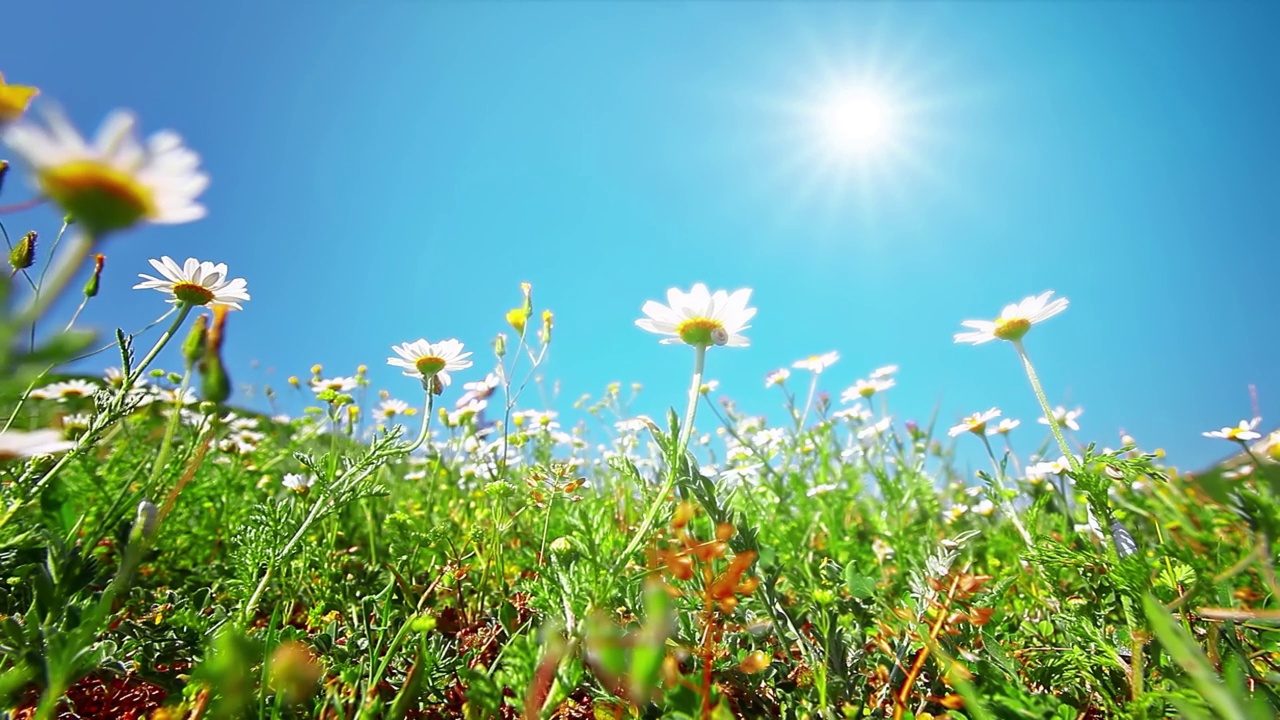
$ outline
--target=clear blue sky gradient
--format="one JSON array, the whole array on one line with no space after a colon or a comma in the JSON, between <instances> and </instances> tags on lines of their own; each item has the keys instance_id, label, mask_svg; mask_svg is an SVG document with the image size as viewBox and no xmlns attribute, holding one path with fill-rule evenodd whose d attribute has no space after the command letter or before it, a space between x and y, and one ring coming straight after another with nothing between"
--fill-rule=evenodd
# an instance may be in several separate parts
<instances>
[{"instance_id":1,"label":"clear blue sky gradient","mask_svg":"<svg viewBox=\"0 0 1280 720\"><path fill-rule=\"evenodd\" d=\"M748 350L712 349L707 373L748 412L776 414L780 396L763 388L765 372L811 354L837 349L843 358L822 380L833 395L880 364L902 365L889 405L896 418L926 420L937 404L942 425L995 404L1025 422L1014 443L1027 451L1044 438L1033 399L1010 346L954 346L962 319L993 319L1003 305L1050 288L1071 299L1071 309L1030 333L1027 344L1054 401L1085 407L1080 438L1115 445L1119 427L1191 470L1232 450L1199 434L1251 415L1247 385L1256 383L1264 415L1280 413L1280 335L1276 331L1280 177L1280 51L1274 41L1280 8L1268 3L679 4L346 2L100 3L10 2L0 68L12 82L38 85L88 134L116 106L136 110L145 133L173 127L201 154L212 179L204 222L133 232L110 240L103 293L81 317L101 330L140 328L165 309L158 293L129 290L151 256L219 260L247 279L253 300L229 322L228 360L236 382L275 384L320 362L332 376L368 363L375 383L416 404L420 390L384 363L392 343L457 336L477 351L478 365L458 380L481 377L490 341L526 279L534 284L537 305L555 310L558 328L546 376L561 383L557 410L615 380L646 385L637 410L657 415L682 403L692 355L635 328L641 304L673 286L752 287L758 312ZM899 150L857 167L832 167L796 110L820 102L831 83L869 79L900 103ZM3 218L12 235L33 226L52 239L57 215L40 210ZM27 196L10 184L5 202Z\"/></svg>"}]
</instances>

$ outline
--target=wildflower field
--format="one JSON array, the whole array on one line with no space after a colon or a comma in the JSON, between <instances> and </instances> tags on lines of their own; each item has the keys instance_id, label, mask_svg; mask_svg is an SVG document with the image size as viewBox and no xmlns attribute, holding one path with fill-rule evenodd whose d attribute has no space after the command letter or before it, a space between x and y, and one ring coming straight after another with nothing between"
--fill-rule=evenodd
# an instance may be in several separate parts
<instances>
[{"instance_id":1,"label":"wildflower field","mask_svg":"<svg viewBox=\"0 0 1280 720\"><path fill-rule=\"evenodd\" d=\"M982 407L956 427L895 422L884 408L898 368L884 366L832 398L821 381L837 353L802 359L766 378L788 421L775 424L722 398L704 371L750 351L751 290L670 289L661 301L636 298L636 343L661 341L690 360L689 389L664 417L634 416L621 383L576 403L574 424L540 404L531 386L555 343L555 320L529 285L512 289L511 312L493 319L491 346L476 348L433 336L430 319L401 345L368 352L406 375L398 387L372 388L365 369L305 368L266 397L306 398L308 410L292 418L235 407L221 346L238 313L252 313L252 274L204 259L159 258L133 272L159 317L152 327L114 330L51 322L54 303L92 303L104 278L103 248L138 225L198 222L207 181L198 156L172 131L140 138L130 113L112 113L89 140L55 109L29 109L37 90L0 79L0 129L13 164L0 163L0 218L9 250L0 334L0 702L12 718L1059 718L1273 718L1280 714L1280 586L1274 565L1280 528L1280 437L1260 434L1258 418L1206 433L1243 458L1228 471L1189 476L1125 436L1116 448L1080 432L1077 413L1047 400L1066 379L1036 375L1035 340L1069 304L1049 291L1007 306L992 320L956 320L955 342L1016 355L1025 373L1007 379L1035 396L1044 416L1027 424ZM60 208L62 227L24 228L22 210L40 203ZM990 465L973 478L954 456L961 443L984 452ZM1014 433L1046 438L1040 447L1018 454L1008 438ZM103 375L68 372L88 361L105 368Z\"/></svg>"}]
</instances>

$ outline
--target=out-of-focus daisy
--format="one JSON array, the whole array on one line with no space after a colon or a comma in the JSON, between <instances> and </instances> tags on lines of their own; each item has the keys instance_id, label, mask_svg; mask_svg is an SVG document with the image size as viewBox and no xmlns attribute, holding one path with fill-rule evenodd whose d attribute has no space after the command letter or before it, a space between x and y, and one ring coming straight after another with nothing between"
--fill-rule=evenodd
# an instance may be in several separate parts
<instances>
[{"instance_id":1,"label":"out-of-focus daisy","mask_svg":"<svg viewBox=\"0 0 1280 720\"><path fill-rule=\"evenodd\" d=\"M862 403L855 403L854 405L836 412L832 414L832 418L857 422L864 422L870 419L874 415L871 411L860 404Z\"/></svg>"},{"instance_id":2,"label":"out-of-focus daisy","mask_svg":"<svg viewBox=\"0 0 1280 720\"><path fill-rule=\"evenodd\" d=\"M1006 306L995 321L975 320L962 321L962 325L973 331L958 333L954 336L955 343L964 343L981 344L998 339L1010 341L1020 341L1033 325L1043 321L1067 309L1068 301L1065 297L1049 300L1054 291L1048 291L1038 296L1027 297L1019 303Z\"/></svg>"},{"instance_id":3,"label":"out-of-focus daisy","mask_svg":"<svg viewBox=\"0 0 1280 720\"><path fill-rule=\"evenodd\" d=\"M883 378L874 378L870 379L858 379L854 385L846 389L841 395L842 402L853 402L861 398L869 398L877 393L894 387L896 383L893 379Z\"/></svg>"},{"instance_id":4,"label":"out-of-focus daisy","mask_svg":"<svg viewBox=\"0 0 1280 720\"><path fill-rule=\"evenodd\" d=\"M863 440L879 436L888 430L891 425L891 417L885 417L879 421L859 431L857 435L858 439Z\"/></svg>"},{"instance_id":5,"label":"out-of-focus daisy","mask_svg":"<svg viewBox=\"0 0 1280 720\"><path fill-rule=\"evenodd\" d=\"M947 509L944 513L944 522L948 524L953 523L969 511L970 508L964 504L956 504Z\"/></svg>"},{"instance_id":6,"label":"out-of-focus daisy","mask_svg":"<svg viewBox=\"0 0 1280 720\"><path fill-rule=\"evenodd\" d=\"M835 351L831 351L821 355L816 355L797 361L792 364L792 368L807 370L816 374L819 374L836 363L839 359L839 354Z\"/></svg>"},{"instance_id":7,"label":"out-of-focus daisy","mask_svg":"<svg viewBox=\"0 0 1280 720\"><path fill-rule=\"evenodd\" d=\"M405 376L418 378L425 382L438 377L445 388L452 382L449 373L471 367L470 352L463 352L464 345L455 338L432 343L424 339L419 340L391 348L399 357L388 358L388 364L403 369Z\"/></svg>"},{"instance_id":8,"label":"out-of-focus daisy","mask_svg":"<svg viewBox=\"0 0 1280 720\"><path fill-rule=\"evenodd\" d=\"M315 479L313 476L307 474L287 473L283 477L281 482L282 486L291 491L302 494L307 492L313 486Z\"/></svg>"},{"instance_id":9,"label":"out-of-focus daisy","mask_svg":"<svg viewBox=\"0 0 1280 720\"><path fill-rule=\"evenodd\" d=\"M75 414L69 414L61 418L61 425L65 433L73 437L78 436L89 428L91 421L91 415L84 413L77 413Z\"/></svg>"},{"instance_id":10,"label":"out-of-focus daisy","mask_svg":"<svg viewBox=\"0 0 1280 720\"><path fill-rule=\"evenodd\" d=\"M65 440L61 432L53 429L44 429L27 432L10 429L0 432L0 460L55 454L67 451L76 445L73 441Z\"/></svg>"},{"instance_id":11,"label":"out-of-focus daisy","mask_svg":"<svg viewBox=\"0 0 1280 720\"><path fill-rule=\"evenodd\" d=\"M455 407L460 408L473 402L486 400L492 396L495 391L501 384L501 378L498 374L490 372L485 378L479 381L468 382L463 385L464 393L456 402Z\"/></svg>"},{"instance_id":12,"label":"out-of-focus daisy","mask_svg":"<svg viewBox=\"0 0 1280 720\"><path fill-rule=\"evenodd\" d=\"M1027 468L1027 474L1030 479L1034 481L1042 480L1049 476L1060 476L1065 474L1071 470L1071 464L1064 455L1056 460L1039 462L1036 463Z\"/></svg>"},{"instance_id":13,"label":"out-of-focus daisy","mask_svg":"<svg viewBox=\"0 0 1280 720\"><path fill-rule=\"evenodd\" d=\"M870 375L871 379L876 380L889 378L899 370L899 366L895 365L888 365L875 369Z\"/></svg>"},{"instance_id":14,"label":"out-of-focus daisy","mask_svg":"<svg viewBox=\"0 0 1280 720\"><path fill-rule=\"evenodd\" d=\"M33 87L9 84L5 81L4 75L0 72L0 127L17 120L26 112L33 98L39 94L39 90Z\"/></svg>"},{"instance_id":15,"label":"out-of-focus daisy","mask_svg":"<svg viewBox=\"0 0 1280 720\"><path fill-rule=\"evenodd\" d=\"M407 415L411 413L412 409L409 404L401 400L395 399L388 399L381 402L376 412L377 415L385 419L390 419L398 415Z\"/></svg>"},{"instance_id":16,"label":"out-of-focus daisy","mask_svg":"<svg viewBox=\"0 0 1280 720\"><path fill-rule=\"evenodd\" d=\"M997 425L990 429L990 433L995 434L1006 435L1020 425L1020 420L1007 418L1002 418Z\"/></svg>"},{"instance_id":17,"label":"out-of-focus daisy","mask_svg":"<svg viewBox=\"0 0 1280 720\"><path fill-rule=\"evenodd\" d=\"M1061 406L1053 408L1053 418L1060 426L1064 426L1072 430L1078 432L1080 428L1077 422L1078 418L1083 415L1083 410L1079 408L1069 411ZM1037 420L1040 424L1049 425L1049 420L1045 417L1041 417Z\"/></svg>"},{"instance_id":18,"label":"out-of-focus daisy","mask_svg":"<svg viewBox=\"0 0 1280 720\"><path fill-rule=\"evenodd\" d=\"M196 200L208 185L208 176L199 171L199 156L184 146L180 137L172 131L157 132L143 145L135 135L135 119L130 113L117 110L106 117L93 144L88 143L58 110L45 112L46 128L26 119L6 127L2 139L33 169L38 189L74 217L92 235L98 236L143 222L163 224L187 223L202 218L207 211Z\"/></svg>"},{"instance_id":19,"label":"out-of-focus daisy","mask_svg":"<svg viewBox=\"0 0 1280 720\"><path fill-rule=\"evenodd\" d=\"M174 303L180 302L195 306L225 307L238 310L243 309L240 303L249 300L246 281L240 278L229 279L227 266L222 263L215 264L207 261L202 262L194 258L188 258L181 267L167 255L158 260L150 259L150 264L164 277L158 278L144 274L138 275L145 281L135 285L133 289L153 289L171 295L167 302Z\"/></svg>"},{"instance_id":20,"label":"out-of-focus daisy","mask_svg":"<svg viewBox=\"0 0 1280 720\"><path fill-rule=\"evenodd\" d=\"M963 419L961 423L949 429L949 437L955 437L965 432L969 432L979 435L984 435L986 431L987 423L993 419L1001 415L1001 411L997 408L993 407L987 411L974 414Z\"/></svg>"},{"instance_id":21,"label":"out-of-focus daisy","mask_svg":"<svg viewBox=\"0 0 1280 720\"><path fill-rule=\"evenodd\" d=\"M719 385L719 381L712 379L701 384L699 390L701 394L706 395L716 391Z\"/></svg>"},{"instance_id":22,"label":"out-of-focus daisy","mask_svg":"<svg viewBox=\"0 0 1280 720\"><path fill-rule=\"evenodd\" d=\"M781 368L768 373L765 378L765 387L767 388L776 385L781 385L790 377L790 371L785 368Z\"/></svg>"},{"instance_id":23,"label":"out-of-focus daisy","mask_svg":"<svg viewBox=\"0 0 1280 720\"><path fill-rule=\"evenodd\" d=\"M637 326L652 333L668 336L659 341L664 344L684 343L700 347L715 345L733 347L749 346L749 340L741 333L750 327L749 322L756 313L756 308L747 307L751 293L751 289L740 289L731 294L721 289L712 294L703 283L697 283L687 293L675 288L670 289L667 294L668 305L664 305L655 301L647 301L641 308L646 317L636 321Z\"/></svg>"},{"instance_id":24,"label":"out-of-focus daisy","mask_svg":"<svg viewBox=\"0 0 1280 720\"><path fill-rule=\"evenodd\" d=\"M310 384L311 388L314 393L320 393L326 391L330 391L341 394L350 392L358 386L359 382L356 377L336 377L332 378L321 378L312 380Z\"/></svg>"},{"instance_id":25,"label":"out-of-focus daisy","mask_svg":"<svg viewBox=\"0 0 1280 720\"><path fill-rule=\"evenodd\" d=\"M995 504L989 499L984 499L972 508L973 512L983 516L991 516L996 509Z\"/></svg>"},{"instance_id":26,"label":"out-of-focus daisy","mask_svg":"<svg viewBox=\"0 0 1280 720\"><path fill-rule=\"evenodd\" d=\"M1242 419L1237 427L1224 427L1220 430L1202 432L1203 436L1239 442L1245 442L1258 439L1262 436L1255 429L1260 422L1261 418L1256 417L1248 421Z\"/></svg>"},{"instance_id":27,"label":"out-of-focus daisy","mask_svg":"<svg viewBox=\"0 0 1280 720\"><path fill-rule=\"evenodd\" d=\"M82 399L91 397L97 391L98 386L90 382L78 378L66 381L54 383L32 391L29 396L36 399L51 399L63 402Z\"/></svg>"},{"instance_id":28,"label":"out-of-focus daisy","mask_svg":"<svg viewBox=\"0 0 1280 720\"><path fill-rule=\"evenodd\" d=\"M199 399L195 391L190 388L180 391L176 388L172 389L166 389L155 386L151 386L151 392L154 396L157 402L167 405L192 405L198 403Z\"/></svg>"}]
</instances>

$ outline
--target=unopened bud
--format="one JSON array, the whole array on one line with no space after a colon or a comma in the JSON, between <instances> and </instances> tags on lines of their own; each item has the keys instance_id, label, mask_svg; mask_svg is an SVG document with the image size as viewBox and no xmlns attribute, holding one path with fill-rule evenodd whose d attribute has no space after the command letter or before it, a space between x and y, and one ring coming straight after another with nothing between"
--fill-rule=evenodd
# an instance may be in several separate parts
<instances>
[{"instance_id":1,"label":"unopened bud","mask_svg":"<svg viewBox=\"0 0 1280 720\"><path fill-rule=\"evenodd\" d=\"M22 238L10 251L9 262L14 273L31 267L34 263L38 234L34 231L28 231Z\"/></svg>"},{"instance_id":2,"label":"unopened bud","mask_svg":"<svg viewBox=\"0 0 1280 720\"><path fill-rule=\"evenodd\" d=\"M182 346L182 353L188 368L192 367L203 357L205 349L208 323L208 317L203 314L197 316L187 337Z\"/></svg>"},{"instance_id":3,"label":"unopened bud","mask_svg":"<svg viewBox=\"0 0 1280 720\"><path fill-rule=\"evenodd\" d=\"M542 311L542 327L539 338L542 344L549 344L554 323L554 318L553 313L549 310Z\"/></svg>"},{"instance_id":4,"label":"unopened bud","mask_svg":"<svg viewBox=\"0 0 1280 720\"><path fill-rule=\"evenodd\" d=\"M506 345L507 339L505 333L500 333L494 338L493 345L496 357L500 359L506 355Z\"/></svg>"},{"instance_id":5,"label":"unopened bud","mask_svg":"<svg viewBox=\"0 0 1280 720\"><path fill-rule=\"evenodd\" d=\"M83 290L85 296L88 298L96 297L99 291L101 275L105 264L105 255L99 253L94 256L94 269Z\"/></svg>"},{"instance_id":6,"label":"unopened bud","mask_svg":"<svg viewBox=\"0 0 1280 720\"><path fill-rule=\"evenodd\" d=\"M206 402L223 403L231 396L231 383L226 372L219 354L214 351L206 354L201 370L202 374L202 397Z\"/></svg>"},{"instance_id":7,"label":"unopened bud","mask_svg":"<svg viewBox=\"0 0 1280 720\"><path fill-rule=\"evenodd\" d=\"M158 509L154 504L147 500L142 500L138 505L134 527L132 532L137 534L140 539L145 540L150 538L154 532L157 521L158 513Z\"/></svg>"},{"instance_id":8,"label":"unopened bud","mask_svg":"<svg viewBox=\"0 0 1280 720\"><path fill-rule=\"evenodd\" d=\"M526 317L531 316L533 311L533 305L531 295L531 284L528 282L522 282L520 286L524 297L524 302L523 309Z\"/></svg>"}]
</instances>

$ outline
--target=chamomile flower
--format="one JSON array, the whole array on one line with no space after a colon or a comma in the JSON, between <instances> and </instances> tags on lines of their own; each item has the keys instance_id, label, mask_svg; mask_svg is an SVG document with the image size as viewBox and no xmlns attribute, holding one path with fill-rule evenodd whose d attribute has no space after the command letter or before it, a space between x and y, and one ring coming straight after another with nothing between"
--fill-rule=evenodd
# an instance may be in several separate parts
<instances>
[{"instance_id":1,"label":"chamomile flower","mask_svg":"<svg viewBox=\"0 0 1280 720\"><path fill-rule=\"evenodd\" d=\"M1020 425L1020 420L1007 418L1002 418L995 427L990 429L989 434L995 434L1006 435Z\"/></svg>"},{"instance_id":2,"label":"chamomile flower","mask_svg":"<svg viewBox=\"0 0 1280 720\"><path fill-rule=\"evenodd\" d=\"M72 401L92 397L99 387L91 382L79 379L65 381L53 383L31 392L31 397L37 399L52 399L61 402Z\"/></svg>"},{"instance_id":3,"label":"chamomile flower","mask_svg":"<svg viewBox=\"0 0 1280 720\"><path fill-rule=\"evenodd\" d=\"M1077 422L1078 418L1083 415L1083 409L1079 408L1069 411L1062 406L1058 406L1053 409L1053 418L1060 426L1064 426L1070 429L1074 432L1078 432L1080 428ZM1040 424L1049 425L1049 420L1045 417L1041 417L1037 420Z\"/></svg>"},{"instance_id":4,"label":"chamomile flower","mask_svg":"<svg viewBox=\"0 0 1280 720\"><path fill-rule=\"evenodd\" d=\"M797 361L792 364L792 368L807 370L816 374L819 374L839 360L839 354L835 351L831 351L821 355L816 355Z\"/></svg>"},{"instance_id":5,"label":"chamomile flower","mask_svg":"<svg viewBox=\"0 0 1280 720\"><path fill-rule=\"evenodd\" d=\"M0 432L0 460L4 460L53 454L64 452L74 447L75 443L64 439L62 433L53 429L44 429L27 432L11 429Z\"/></svg>"},{"instance_id":6,"label":"chamomile flower","mask_svg":"<svg viewBox=\"0 0 1280 720\"><path fill-rule=\"evenodd\" d=\"M1224 427L1220 430L1214 431L1207 431L1201 434L1206 437L1222 439L1239 442L1245 442L1259 439L1262 435L1255 430L1261 419L1256 417L1249 421L1241 420L1237 427Z\"/></svg>"},{"instance_id":7,"label":"chamomile flower","mask_svg":"<svg viewBox=\"0 0 1280 720\"><path fill-rule=\"evenodd\" d=\"M889 378L899 370L899 366L895 365L888 365L875 369L870 375L871 379L876 380Z\"/></svg>"},{"instance_id":8,"label":"chamomile flower","mask_svg":"<svg viewBox=\"0 0 1280 720\"><path fill-rule=\"evenodd\" d=\"M465 383L463 387L464 393L455 404L455 408L460 408L474 401L484 401L491 397L496 390L501 384L501 378L498 374L489 372L483 380Z\"/></svg>"},{"instance_id":9,"label":"chamomile flower","mask_svg":"<svg viewBox=\"0 0 1280 720\"><path fill-rule=\"evenodd\" d=\"M411 408L408 403L397 399L387 399L382 402L377 409L376 414L386 419L390 419L398 415L405 415L410 414Z\"/></svg>"},{"instance_id":10,"label":"chamomile flower","mask_svg":"<svg viewBox=\"0 0 1280 720\"><path fill-rule=\"evenodd\" d=\"M896 383L893 379L883 378L861 379L857 380L854 385L846 389L841 396L841 401L847 403L856 401L860 398L869 398L879 392L895 387Z\"/></svg>"},{"instance_id":11,"label":"chamomile flower","mask_svg":"<svg viewBox=\"0 0 1280 720\"><path fill-rule=\"evenodd\" d=\"M194 258L188 258L181 267L167 255L159 260L149 259L150 263L163 278L158 278L144 274L138 275L145 281L135 285L133 289L154 289L170 295L167 302L174 303L180 302L193 306L222 306L238 310L243 309L240 302L250 300L245 279L229 279L227 266L221 263L201 262Z\"/></svg>"},{"instance_id":12,"label":"chamomile flower","mask_svg":"<svg viewBox=\"0 0 1280 720\"><path fill-rule=\"evenodd\" d=\"M641 308L646 317L636 321L637 326L652 333L668 336L659 341L664 344L685 343L699 348L714 345L732 347L746 347L750 341L741 333L750 327L749 322L756 313L756 308L746 307L751 295L751 289L740 289L731 294L721 290L711 293L703 283L697 283L688 293L672 288L667 293L668 304L664 305L655 301L647 301Z\"/></svg>"},{"instance_id":13,"label":"chamomile flower","mask_svg":"<svg viewBox=\"0 0 1280 720\"><path fill-rule=\"evenodd\" d=\"M59 110L45 112L46 127L25 119L4 129L3 140L33 169L37 188L75 218L91 235L99 236L144 222L163 224L187 223L202 218L207 212L196 200L208 185L208 176L199 171L199 156L184 146L180 137L172 131L157 132L143 145L135 135L135 118L126 111L115 111L106 117L92 145L86 141Z\"/></svg>"},{"instance_id":14,"label":"chamomile flower","mask_svg":"<svg viewBox=\"0 0 1280 720\"><path fill-rule=\"evenodd\" d=\"M313 485L315 481L315 477L311 475L292 473L288 473L283 476L281 482L282 486L291 491L301 494L306 493Z\"/></svg>"},{"instance_id":15,"label":"chamomile flower","mask_svg":"<svg viewBox=\"0 0 1280 720\"><path fill-rule=\"evenodd\" d=\"M439 378L443 386L447 387L451 381L450 373L471 367L470 352L463 352L464 345L455 338L431 343L424 339L419 340L391 348L399 357L388 358L388 365L402 368L405 376L419 378L425 383L433 378Z\"/></svg>"},{"instance_id":16,"label":"chamomile flower","mask_svg":"<svg viewBox=\"0 0 1280 720\"><path fill-rule=\"evenodd\" d=\"M312 380L310 384L313 392L318 394L327 390L340 394L349 393L359 385L358 379L354 377L337 377L333 378L321 378Z\"/></svg>"},{"instance_id":17,"label":"chamomile flower","mask_svg":"<svg viewBox=\"0 0 1280 720\"><path fill-rule=\"evenodd\" d=\"M782 386L790 376L790 370L785 368L781 368L766 374L765 383L766 388L777 385Z\"/></svg>"},{"instance_id":18,"label":"chamomile flower","mask_svg":"<svg viewBox=\"0 0 1280 720\"><path fill-rule=\"evenodd\" d=\"M974 414L963 419L961 423L949 429L949 437L956 437L961 434L967 432L973 433L979 435L984 435L986 431L987 423L1002 414L998 408L993 407L987 411Z\"/></svg>"},{"instance_id":19,"label":"chamomile flower","mask_svg":"<svg viewBox=\"0 0 1280 720\"><path fill-rule=\"evenodd\" d=\"M997 339L1015 342L1021 340L1034 324L1041 322L1067 309L1068 301L1065 297L1049 300L1054 291L1048 291L1040 295L1028 297L1019 303L1006 306L995 321L969 320L960 323L972 331L954 334L954 343L964 343L981 344Z\"/></svg>"}]
</instances>

